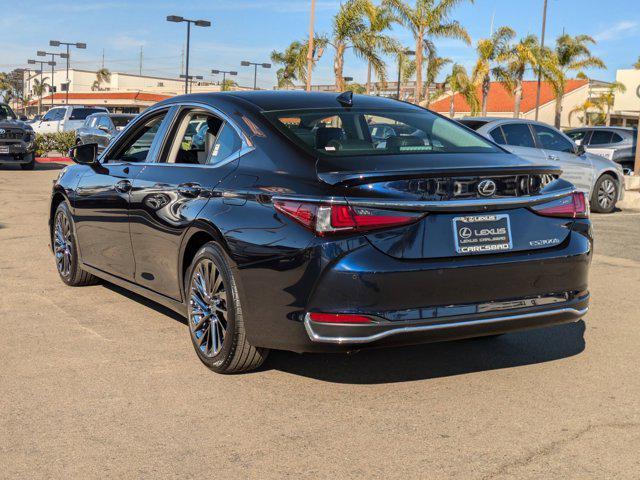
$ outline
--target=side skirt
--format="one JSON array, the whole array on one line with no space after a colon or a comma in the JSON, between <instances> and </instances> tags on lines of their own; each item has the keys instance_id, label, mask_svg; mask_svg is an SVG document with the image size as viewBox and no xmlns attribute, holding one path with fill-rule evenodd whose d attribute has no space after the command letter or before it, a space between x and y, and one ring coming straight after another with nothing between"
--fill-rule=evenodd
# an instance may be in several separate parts
<instances>
[{"instance_id":1,"label":"side skirt","mask_svg":"<svg viewBox=\"0 0 640 480\"><path fill-rule=\"evenodd\" d=\"M82 263L80 268L104 280L126 289L135 293L172 310L186 318L187 316L187 307L183 303L158 293L139 285L108 273L101 270Z\"/></svg>"}]
</instances>

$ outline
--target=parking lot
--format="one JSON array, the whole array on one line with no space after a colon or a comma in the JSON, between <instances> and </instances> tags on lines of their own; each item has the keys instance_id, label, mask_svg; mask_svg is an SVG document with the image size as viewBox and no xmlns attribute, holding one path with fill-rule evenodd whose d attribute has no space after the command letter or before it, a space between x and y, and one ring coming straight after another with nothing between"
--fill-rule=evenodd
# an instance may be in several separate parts
<instances>
[{"instance_id":1,"label":"parking lot","mask_svg":"<svg viewBox=\"0 0 640 480\"><path fill-rule=\"evenodd\" d=\"M56 165L38 165L33 173L5 167L0 169L0 459L2 478L135 477L298 478L638 478L640 442L640 212L627 211L593 217L597 245L591 276L592 306L584 322L507 335L496 339L472 340L388 350L369 351L349 356L274 352L260 371L236 376L218 376L204 367L195 356L182 318L142 298L109 284L80 288L65 287L58 278L48 246L47 225L50 186L58 173Z\"/></svg>"}]
</instances>

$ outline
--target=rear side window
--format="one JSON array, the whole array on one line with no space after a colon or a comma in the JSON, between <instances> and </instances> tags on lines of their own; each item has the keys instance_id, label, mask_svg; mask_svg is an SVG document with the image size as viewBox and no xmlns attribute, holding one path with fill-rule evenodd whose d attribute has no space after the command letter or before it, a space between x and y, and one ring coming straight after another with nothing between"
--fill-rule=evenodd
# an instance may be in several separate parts
<instances>
[{"instance_id":1,"label":"rear side window","mask_svg":"<svg viewBox=\"0 0 640 480\"><path fill-rule=\"evenodd\" d=\"M573 152L574 147L572 143L561 135L560 133L550 128L538 125L533 125L538 141L543 149L570 153Z\"/></svg>"},{"instance_id":2,"label":"rear side window","mask_svg":"<svg viewBox=\"0 0 640 480\"><path fill-rule=\"evenodd\" d=\"M532 148L536 147L534 140L528 125L529 124L506 124L501 127L505 138L506 144L513 146L527 147Z\"/></svg>"},{"instance_id":3,"label":"rear side window","mask_svg":"<svg viewBox=\"0 0 640 480\"><path fill-rule=\"evenodd\" d=\"M566 133L573 141L578 142L582 142L586 136L588 132L587 130L577 130L575 131L566 132Z\"/></svg>"},{"instance_id":4,"label":"rear side window","mask_svg":"<svg viewBox=\"0 0 640 480\"><path fill-rule=\"evenodd\" d=\"M612 137L610 143L618 143L624 140L623 139L619 134L615 133L612 133Z\"/></svg>"},{"instance_id":5,"label":"rear side window","mask_svg":"<svg viewBox=\"0 0 640 480\"><path fill-rule=\"evenodd\" d=\"M594 130L591 137L589 144L592 145L598 145L607 144L611 143L612 132L604 130Z\"/></svg>"},{"instance_id":6,"label":"rear side window","mask_svg":"<svg viewBox=\"0 0 640 480\"><path fill-rule=\"evenodd\" d=\"M82 120L86 119L90 115L96 113L104 112L104 109L88 108L73 108L71 113L70 120Z\"/></svg>"},{"instance_id":7,"label":"rear side window","mask_svg":"<svg viewBox=\"0 0 640 480\"><path fill-rule=\"evenodd\" d=\"M501 145L505 145L507 143L504 137L504 135L501 128L497 127L497 128L493 129L489 134L493 140L497 143Z\"/></svg>"}]
</instances>

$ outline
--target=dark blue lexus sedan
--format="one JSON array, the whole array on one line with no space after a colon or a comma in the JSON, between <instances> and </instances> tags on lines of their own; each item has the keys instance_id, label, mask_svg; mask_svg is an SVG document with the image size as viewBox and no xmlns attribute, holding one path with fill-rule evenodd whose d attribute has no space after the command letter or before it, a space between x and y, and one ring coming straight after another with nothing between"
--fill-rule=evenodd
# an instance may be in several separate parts
<instances>
[{"instance_id":1,"label":"dark blue lexus sedan","mask_svg":"<svg viewBox=\"0 0 640 480\"><path fill-rule=\"evenodd\" d=\"M353 351L369 346L397 345L500 334L511 331L575 321L587 312L589 297L587 279L593 246L587 201L554 167L533 165L462 126L415 105L382 98L344 94L264 91L200 94L176 97L153 106L134 120L99 156L95 144L78 145L70 153L77 164L65 169L54 184L50 212L51 242L60 278L70 286L88 285L100 278L131 290L185 315L196 354L208 367L221 374L258 368L271 348L304 352ZM372 135L373 128L390 134Z\"/></svg>"}]
</instances>

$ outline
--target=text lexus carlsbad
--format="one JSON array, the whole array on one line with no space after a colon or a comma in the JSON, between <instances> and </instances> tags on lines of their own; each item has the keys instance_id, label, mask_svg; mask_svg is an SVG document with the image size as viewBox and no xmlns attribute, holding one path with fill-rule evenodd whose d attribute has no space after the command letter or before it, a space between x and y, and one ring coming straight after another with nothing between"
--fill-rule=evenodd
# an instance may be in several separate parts
<instances>
[{"instance_id":1,"label":"text lexus carlsbad","mask_svg":"<svg viewBox=\"0 0 640 480\"><path fill-rule=\"evenodd\" d=\"M383 98L346 94L261 91L186 95L157 103L129 124L99 157L95 144L75 146L71 153L77 165L66 167L54 184L50 212L51 240L58 272L65 283L72 286L87 285L99 278L120 285L185 315L196 354L210 369L224 374L258 368L272 349L311 352L355 351L366 347L409 344L490 335L575 321L587 313L589 298L587 281L593 242L585 195L560 178L556 166L539 166L517 157L474 132L418 106ZM397 134L379 138L371 133L389 124Z\"/></svg>"}]
</instances>

